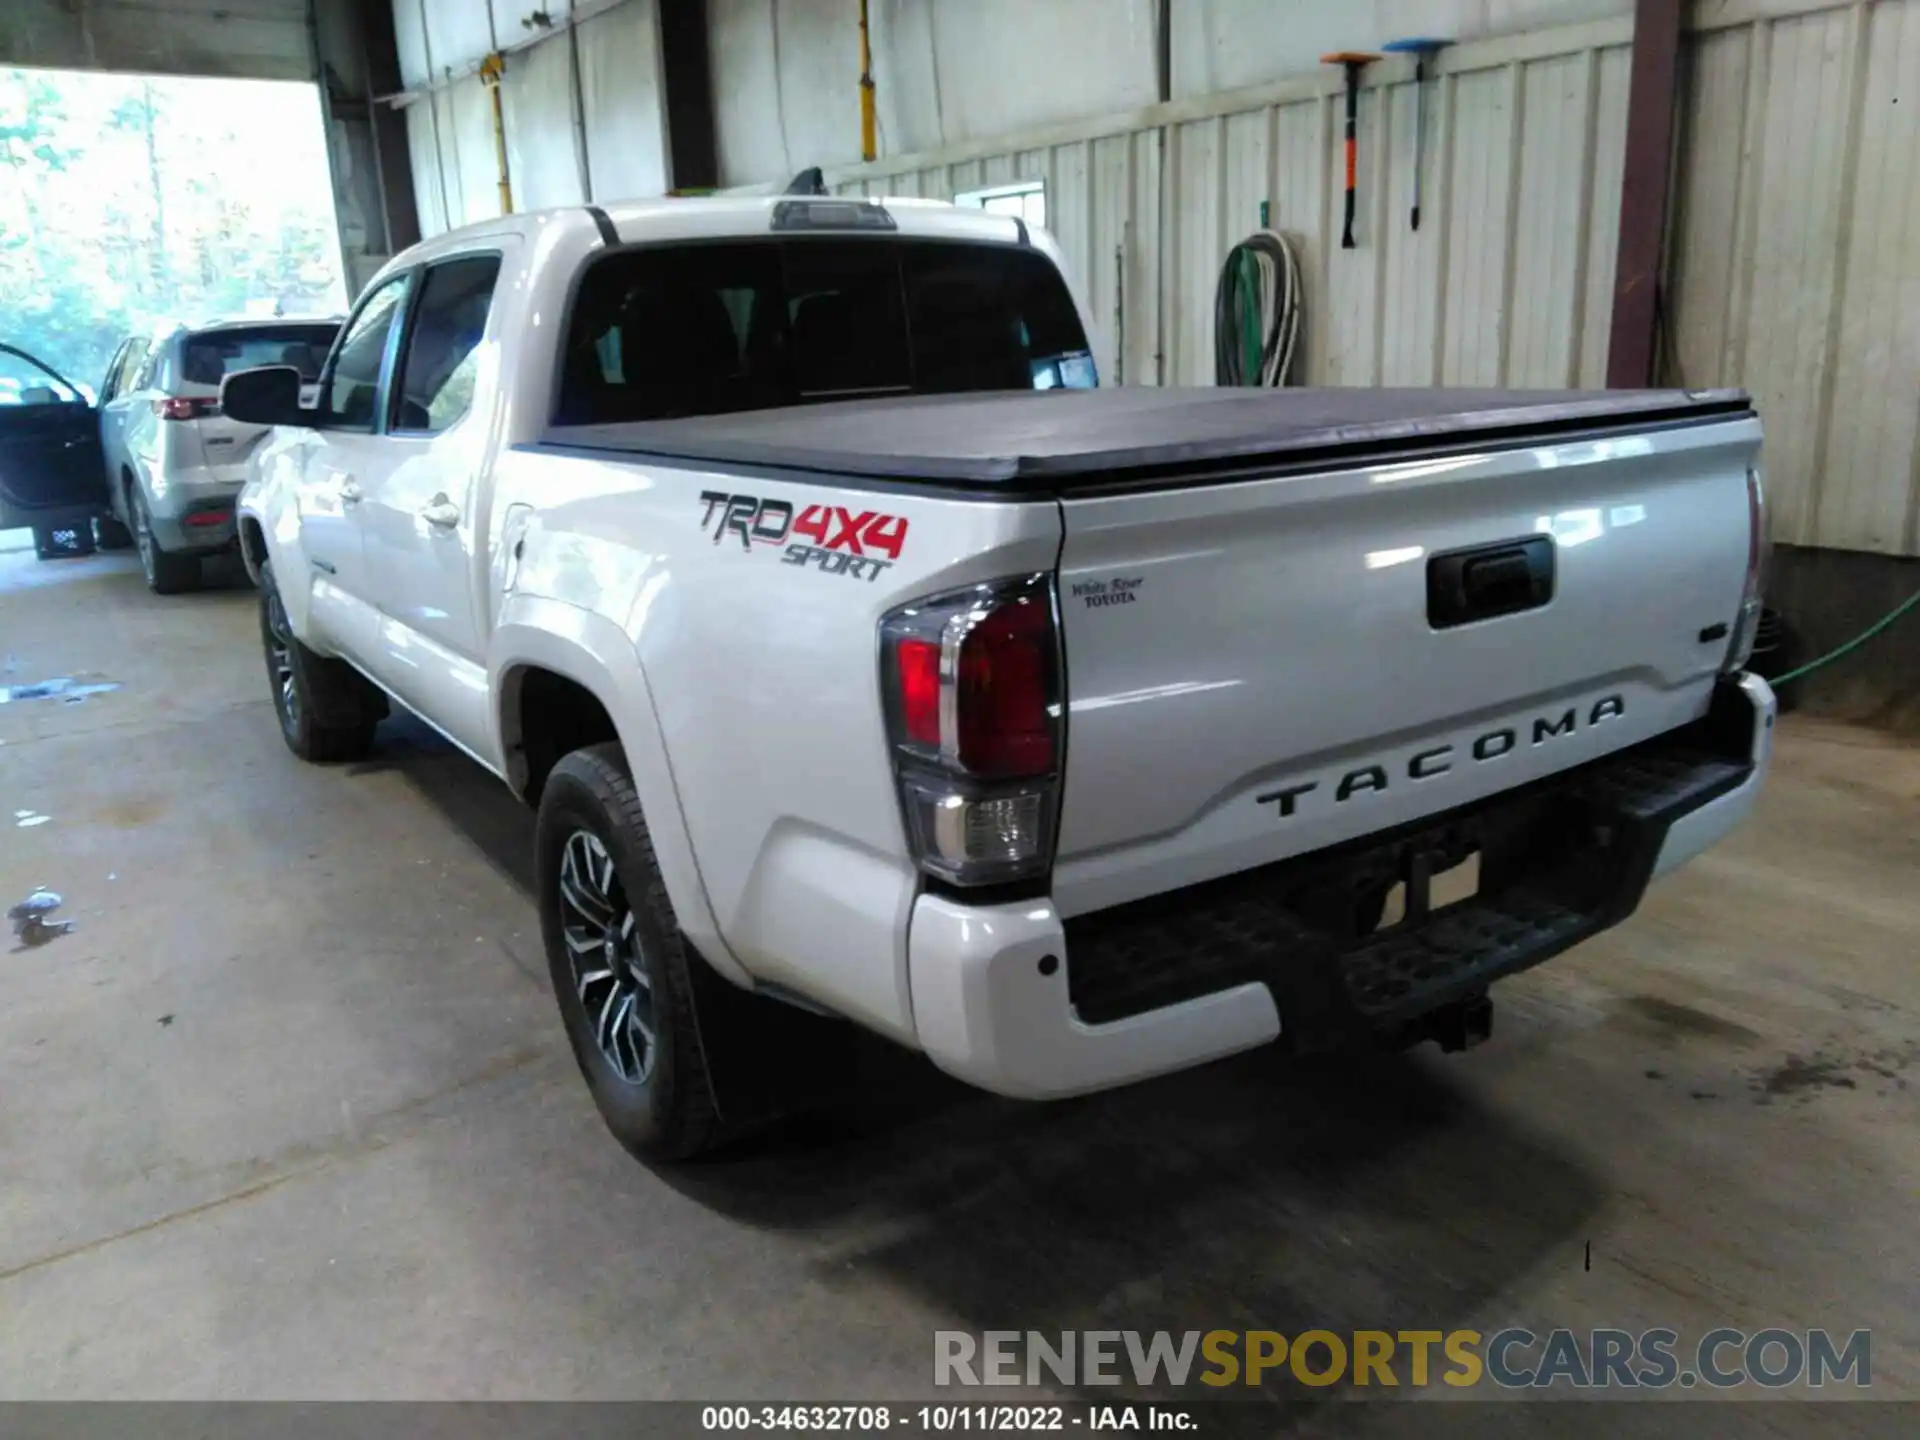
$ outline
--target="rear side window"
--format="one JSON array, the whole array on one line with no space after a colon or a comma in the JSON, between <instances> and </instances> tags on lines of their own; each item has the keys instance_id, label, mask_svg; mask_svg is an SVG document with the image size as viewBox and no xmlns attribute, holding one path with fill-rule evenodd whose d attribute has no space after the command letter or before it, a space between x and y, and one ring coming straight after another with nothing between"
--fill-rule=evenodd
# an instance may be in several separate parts
<instances>
[{"instance_id":1,"label":"rear side window","mask_svg":"<svg viewBox=\"0 0 1920 1440\"><path fill-rule=\"evenodd\" d=\"M477 351L483 337L501 261L496 254L463 258L438 264L426 270L420 297L410 322L399 371L394 429L437 434L465 415L472 398Z\"/></svg>"},{"instance_id":2,"label":"rear side window","mask_svg":"<svg viewBox=\"0 0 1920 1440\"><path fill-rule=\"evenodd\" d=\"M878 395L1090 386L1096 381L1088 343L1064 283L1052 263L1036 250L923 240L818 237L640 248L602 258L587 271L571 314L556 424L590 424L727 413Z\"/></svg>"},{"instance_id":3,"label":"rear side window","mask_svg":"<svg viewBox=\"0 0 1920 1440\"><path fill-rule=\"evenodd\" d=\"M339 328L335 323L223 329L186 336L181 347L180 380L187 385L217 388L227 373L256 367L286 365L297 368L303 382L312 383L318 375Z\"/></svg>"},{"instance_id":4,"label":"rear side window","mask_svg":"<svg viewBox=\"0 0 1920 1440\"><path fill-rule=\"evenodd\" d=\"M149 352L136 371L132 388L141 389L165 388L169 381L169 368L169 357L178 342L164 341Z\"/></svg>"},{"instance_id":5,"label":"rear side window","mask_svg":"<svg viewBox=\"0 0 1920 1440\"><path fill-rule=\"evenodd\" d=\"M109 395L103 396L103 400L119 395L133 388L143 370L148 348L146 339L135 337L128 341L121 357L108 378Z\"/></svg>"}]
</instances>

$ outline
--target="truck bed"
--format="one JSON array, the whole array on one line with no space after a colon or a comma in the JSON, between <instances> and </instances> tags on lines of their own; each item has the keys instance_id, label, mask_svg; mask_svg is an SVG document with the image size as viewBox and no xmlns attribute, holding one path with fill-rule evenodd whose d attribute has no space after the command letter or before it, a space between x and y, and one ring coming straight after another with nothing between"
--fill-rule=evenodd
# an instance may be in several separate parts
<instances>
[{"instance_id":1,"label":"truck bed","mask_svg":"<svg viewBox=\"0 0 1920 1440\"><path fill-rule=\"evenodd\" d=\"M679 466L748 467L943 485L1006 494L1088 492L1176 478L1202 480L1243 469L1275 472L1462 449L1494 449L1588 434L1693 425L1752 413L1749 397L1740 390L1533 391L1498 389L1242 389L1142 387L1084 391L1000 392L855 400L776 410L592 426L552 427L539 447L612 454Z\"/></svg>"}]
</instances>

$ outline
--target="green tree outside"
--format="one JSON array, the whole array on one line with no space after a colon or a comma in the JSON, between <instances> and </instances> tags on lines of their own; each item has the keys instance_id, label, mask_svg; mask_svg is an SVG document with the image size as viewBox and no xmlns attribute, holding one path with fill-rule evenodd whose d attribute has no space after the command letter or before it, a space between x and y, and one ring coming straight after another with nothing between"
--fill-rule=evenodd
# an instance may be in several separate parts
<instances>
[{"instance_id":1,"label":"green tree outside","mask_svg":"<svg viewBox=\"0 0 1920 1440\"><path fill-rule=\"evenodd\" d=\"M0 340L31 352L74 381L97 388L121 339L171 321L193 324L241 316L336 314L346 303L317 96L311 85L0 69Z\"/></svg>"}]
</instances>

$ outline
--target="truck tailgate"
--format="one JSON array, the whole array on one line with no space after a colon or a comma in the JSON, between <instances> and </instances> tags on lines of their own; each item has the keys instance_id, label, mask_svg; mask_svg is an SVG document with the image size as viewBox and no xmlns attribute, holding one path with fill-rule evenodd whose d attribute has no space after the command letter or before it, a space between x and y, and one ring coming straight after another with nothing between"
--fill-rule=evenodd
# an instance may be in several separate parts
<instances>
[{"instance_id":1,"label":"truck tailgate","mask_svg":"<svg viewBox=\"0 0 1920 1440\"><path fill-rule=\"evenodd\" d=\"M1064 537L1059 576L1068 688L1067 752L1053 899L1064 915L1081 914L1315 850L1452 809L1642 741L1704 715L1741 605L1748 560L1748 468L1758 464L1759 423L1750 416L1583 439L1543 430L1538 444L1503 436L1500 448L1345 462L1340 467L1207 483L1062 494Z\"/></svg>"}]
</instances>

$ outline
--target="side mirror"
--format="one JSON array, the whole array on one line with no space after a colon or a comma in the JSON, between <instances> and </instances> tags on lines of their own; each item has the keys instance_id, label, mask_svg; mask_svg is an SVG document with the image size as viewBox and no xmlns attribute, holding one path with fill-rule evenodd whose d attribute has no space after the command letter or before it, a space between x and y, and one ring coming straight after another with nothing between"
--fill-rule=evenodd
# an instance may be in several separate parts
<instances>
[{"instance_id":1,"label":"side mirror","mask_svg":"<svg viewBox=\"0 0 1920 1440\"><path fill-rule=\"evenodd\" d=\"M264 425L298 425L311 423L311 415L300 406L301 374L294 366L266 366L229 373L223 380L220 392L221 409L226 416L243 422Z\"/></svg>"}]
</instances>

